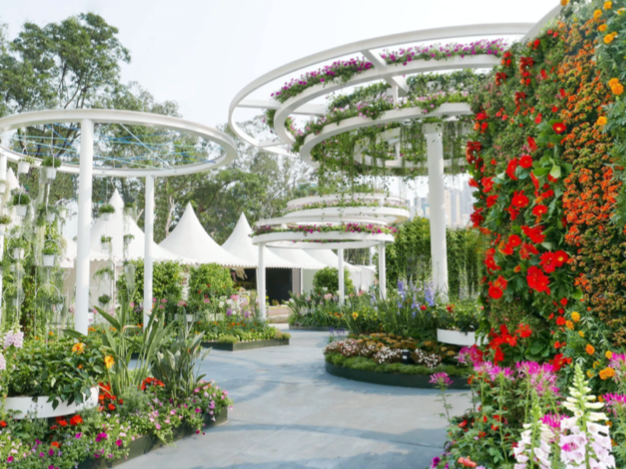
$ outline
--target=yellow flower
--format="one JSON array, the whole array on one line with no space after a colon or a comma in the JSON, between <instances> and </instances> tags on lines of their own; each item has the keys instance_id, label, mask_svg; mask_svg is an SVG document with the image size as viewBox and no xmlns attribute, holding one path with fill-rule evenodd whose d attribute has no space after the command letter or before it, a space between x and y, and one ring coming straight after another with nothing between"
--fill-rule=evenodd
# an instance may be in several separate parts
<instances>
[{"instance_id":1,"label":"yellow flower","mask_svg":"<svg viewBox=\"0 0 626 469\"><path fill-rule=\"evenodd\" d=\"M599 126L603 126L607 124L608 121L606 117L602 116L600 117L599 117L596 124Z\"/></svg>"},{"instance_id":2,"label":"yellow flower","mask_svg":"<svg viewBox=\"0 0 626 469\"><path fill-rule=\"evenodd\" d=\"M561 0L561 2L560 2L562 6L567 6L569 2L569 0Z\"/></svg>"},{"instance_id":3,"label":"yellow flower","mask_svg":"<svg viewBox=\"0 0 626 469\"><path fill-rule=\"evenodd\" d=\"M621 8L617 10L617 14L620 15L622 15L626 10L626 8Z\"/></svg>"},{"instance_id":4,"label":"yellow flower","mask_svg":"<svg viewBox=\"0 0 626 469\"><path fill-rule=\"evenodd\" d=\"M613 33L605 35L604 39L604 43L608 45L609 44L617 37L617 33Z\"/></svg>"},{"instance_id":5,"label":"yellow flower","mask_svg":"<svg viewBox=\"0 0 626 469\"><path fill-rule=\"evenodd\" d=\"M599 19L602 15L602 11L598 9L599 10L595 10L593 14L594 19Z\"/></svg>"},{"instance_id":6,"label":"yellow flower","mask_svg":"<svg viewBox=\"0 0 626 469\"><path fill-rule=\"evenodd\" d=\"M572 321L568 320L566 322L566 327L571 330L575 329L574 328L574 323Z\"/></svg>"},{"instance_id":7,"label":"yellow flower","mask_svg":"<svg viewBox=\"0 0 626 469\"><path fill-rule=\"evenodd\" d=\"M615 376L615 371L612 367L608 367L600 371L599 375L602 380L606 380L611 378Z\"/></svg>"},{"instance_id":8,"label":"yellow flower","mask_svg":"<svg viewBox=\"0 0 626 469\"><path fill-rule=\"evenodd\" d=\"M613 352L609 351L608 350L605 354L605 357L609 360L611 360L613 356Z\"/></svg>"},{"instance_id":9,"label":"yellow flower","mask_svg":"<svg viewBox=\"0 0 626 469\"><path fill-rule=\"evenodd\" d=\"M109 369L115 364L114 358L112 356L108 355L107 357L106 355L104 360L106 368Z\"/></svg>"},{"instance_id":10,"label":"yellow flower","mask_svg":"<svg viewBox=\"0 0 626 469\"><path fill-rule=\"evenodd\" d=\"M587 372L587 376L590 378L593 378L594 374L592 370L588 370Z\"/></svg>"},{"instance_id":11,"label":"yellow flower","mask_svg":"<svg viewBox=\"0 0 626 469\"><path fill-rule=\"evenodd\" d=\"M585 336L585 335L584 331L580 330L582 331L578 331L580 332L578 333L581 338L584 338Z\"/></svg>"},{"instance_id":12,"label":"yellow flower","mask_svg":"<svg viewBox=\"0 0 626 469\"><path fill-rule=\"evenodd\" d=\"M598 365L600 365L599 361L594 361L593 366L594 370Z\"/></svg>"},{"instance_id":13,"label":"yellow flower","mask_svg":"<svg viewBox=\"0 0 626 469\"><path fill-rule=\"evenodd\" d=\"M573 312L571 315L573 321L577 323L578 322L580 321L580 314L577 312Z\"/></svg>"},{"instance_id":14,"label":"yellow flower","mask_svg":"<svg viewBox=\"0 0 626 469\"><path fill-rule=\"evenodd\" d=\"M352 315L352 316L355 321L358 317L359 316L357 312L353 312Z\"/></svg>"},{"instance_id":15,"label":"yellow flower","mask_svg":"<svg viewBox=\"0 0 626 469\"><path fill-rule=\"evenodd\" d=\"M612 1L605 1L604 5L604 9L607 10L612 8Z\"/></svg>"},{"instance_id":16,"label":"yellow flower","mask_svg":"<svg viewBox=\"0 0 626 469\"><path fill-rule=\"evenodd\" d=\"M585 350L587 354L592 355L595 353L595 349L591 344L587 344Z\"/></svg>"},{"instance_id":17,"label":"yellow flower","mask_svg":"<svg viewBox=\"0 0 626 469\"><path fill-rule=\"evenodd\" d=\"M598 27L598 31L602 32L606 31L607 27L607 25L605 24L603 24Z\"/></svg>"},{"instance_id":18,"label":"yellow flower","mask_svg":"<svg viewBox=\"0 0 626 469\"><path fill-rule=\"evenodd\" d=\"M77 342L72 348L72 352L74 353L81 354L84 350L85 344L81 342Z\"/></svg>"}]
</instances>

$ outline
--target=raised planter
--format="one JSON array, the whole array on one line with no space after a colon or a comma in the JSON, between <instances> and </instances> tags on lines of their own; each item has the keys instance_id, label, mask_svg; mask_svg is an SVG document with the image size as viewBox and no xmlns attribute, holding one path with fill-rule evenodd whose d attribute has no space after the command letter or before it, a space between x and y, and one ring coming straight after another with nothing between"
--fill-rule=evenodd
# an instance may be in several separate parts
<instances>
[{"instance_id":1,"label":"raised planter","mask_svg":"<svg viewBox=\"0 0 626 469\"><path fill-rule=\"evenodd\" d=\"M135 439L135 440L128 443L129 453L126 458L116 459L88 459L78 464L78 469L101 469L119 465L129 460L143 455L167 445L153 435L146 435ZM215 422L210 415L205 415L204 429L209 428L224 423L228 420L228 411L225 409L215 416ZM184 423L173 430L173 437L170 443L192 435L196 433L195 429Z\"/></svg>"},{"instance_id":2,"label":"raised planter","mask_svg":"<svg viewBox=\"0 0 626 469\"><path fill-rule=\"evenodd\" d=\"M329 362L325 362L325 368L328 373L335 376L356 381L391 386L414 388L425 388L427 389L434 388L434 385L429 383L430 375L415 375L395 373L381 373L363 370L360 370L337 366ZM467 378L461 377L450 377L452 384L448 387L451 389L469 389L467 382Z\"/></svg>"},{"instance_id":3,"label":"raised planter","mask_svg":"<svg viewBox=\"0 0 626 469\"><path fill-rule=\"evenodd\" d=\"M289 339L271 339L269 340L261 340L255 341L230 343L208 342L202 342L202 346L206 348L212 348L216 350L231 351L239 351L260 348L279 346L289 346Z\"/></svg>"},{"instance_id":4,"label":"raised planter","mask_svg":"<svg viewBox=\"0 0 626 469\"><path fill-rule=\"evenodd\" d=\"M330 329L330 327L322 326L299 326L289 324L289 330L313 331L323 331L328 332Z\"/></svg>"},{"instance_id":5,"label":"raised planter","mask_svg":"<svg viewBox=\"0 0 626 469\"><path fill-rule=\"evenodd\" d=\"M476 344L476 337L474 332L465 333L457 331L451 330L437 329L437 341L443 343L452 345L465 346L471 346Z\"/></svg>"},{"instance_id":6,"label":"raised planter","mask_svg":"<svg viewBox=\"0 0 626 469\"><path fill-rule=\"evenodd\" d=\"M5 401L5 410L19 412L15 418L19 420L26 418L27 414L36 415L37 418L49 418L74 414L81 410L95 408L98 404L98 399L99 391L98 386L93 386L91 390L89 397L82 403L67 404L66 402L61 402L54 410L51 402L47 402L49 397L43 396L39 396L36 402L31 396L19 397L7 397Z\"/></svg>"}]
</instances>

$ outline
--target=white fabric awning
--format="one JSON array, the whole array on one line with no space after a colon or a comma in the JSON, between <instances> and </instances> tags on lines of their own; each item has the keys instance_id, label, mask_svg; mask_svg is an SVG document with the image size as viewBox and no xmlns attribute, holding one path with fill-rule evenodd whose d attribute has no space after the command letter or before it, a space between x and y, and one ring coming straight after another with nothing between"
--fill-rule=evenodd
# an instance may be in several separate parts
<instances>
[{"instance_id":1,"label":"white fabric awning","mask_svg":"<svg viewBox=\"0 0 626 469\"><path fill-rule=\"evenodd\" d=\"M206 264L213 263L227 267L255 267L255 264L242 259L226 250L217 244L205 230L198 219L191 205L192 204L188 204L182 217L174 229L165 240L158 245L178 255L196 260L199 264Z\"/></svg>"},{"instance_id":2,"label":"white fabric awning","mask_svg":"<svg viewBox=\"0 0 626 469\"><path fill-rule=\"evenodd\" d=\"M259 248L253 244L251 238L252 230L244 214L242 213L233 232L222 246L227 251L243 259L248 263L258 268L258 254ZM275 254L265 247L264 250L264 263L266 268L299 268L297 265Z\"/></svg>"},{"instance_id":3,"label":"white fabric awning","mask_svg":"<svg viewBox=\"0 0 626 469\"><path fill-rule=\"evenodd\" d=\"M299 268L307 270L320 270L326 267L327 265L315 259L308 255L305 250L300 249L278 248L268 248L270 252L272 252L280 257L289 261L299 266Z\"/></svg>"}]
</instances>

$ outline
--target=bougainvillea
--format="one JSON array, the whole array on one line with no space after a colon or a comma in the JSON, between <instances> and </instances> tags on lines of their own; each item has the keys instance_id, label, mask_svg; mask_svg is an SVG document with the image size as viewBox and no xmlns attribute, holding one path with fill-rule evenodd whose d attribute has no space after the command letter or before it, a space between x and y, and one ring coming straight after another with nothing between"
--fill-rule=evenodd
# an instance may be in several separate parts
<instances>
[{"instance_id":1,"label":"bougainvillea","mask_svg":"<svg viewBox=\"0 0 626 469\"><path fill-rule=\"evenodd\" d=\"M574 19L581 6L570 4L561 20L529 43L515 45L503 55L501 64L473 103L475 117L474 132L467 143L466 156L478 198L471 221L491 241L484 260L487 272L483 284L488 326L497 329L500 324L513 329L521 322L528 322L535 332L524 354L534 359L559 357L563 361L560 351L564 346L561 333L567 326L566 311L580 300L588 314L613 327L612 341L619 344L625 340L617 326L624 323L625 300L620 293L626 285L626 265L623 223L615 223L616 204L621 186L614 167L617 160L612 151L614 137L607 129L607 109L623 91L618 77L612 81L594 62L598 44L609 44L601 39L619 26L600 28L610 16L626 16L606 9L585 22Z\"/></svg>"}]
</instances>

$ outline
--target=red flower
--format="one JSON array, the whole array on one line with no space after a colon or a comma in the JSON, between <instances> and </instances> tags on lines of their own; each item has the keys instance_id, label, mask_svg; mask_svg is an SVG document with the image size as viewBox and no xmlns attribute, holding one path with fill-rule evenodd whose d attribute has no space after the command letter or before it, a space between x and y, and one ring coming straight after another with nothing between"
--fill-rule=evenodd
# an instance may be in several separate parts
<instances>
[{"instance_id":1,"label":"red flower","mask_svg":"<svg viewBox=\"0 0 626 469\"><path fill-rule=\"evenodd\" d=\"M543 233L543 226L538 226L533 228L526 226L522 226L521 228L523 232L526 236L530 238L533 243L538 244L542 243L545 239L545 235Z\"/></svg>"},{"instance_id":2,"label":"red flower","mask_svg":"<svg viewBox=\"0 0 626 469\"><path fill-rule=\"evenodd\" d=\"M538 254L538 250L536 249L534 245L527 243L523 243L520 249L520 255L523 260L528 259L531 255L535 255Z\"/></svg>"},{"instance_id":3,"label":"red flower","mask_svg":"<svg viewBox=\"0 0 626 469\"><path fill-rule=\"evenodd\" d=\"M468 183L470 187L478 188L479 187L477 182L472 178L470 178Z\"/></svg>"},{"instance_id":4,"label":"red flower","mask_svg":"<svg viewBox=\"0 0 626 469\"><path fill-rule=\"evenodd\" d=\"M565 251L560 250L555 253L555 262L557 267L562 267L565 263L569 261L570 257L569 256Z\"/></svg>"},{"instance_id":5,"label":"red flower","mask_svg":"<svg viewBox=\"0 0 626 469\"><path fill-rule=\"evenodd\" d=\"M544 205L540 204L534 207L532 213L535 216L540 217L548 212L548 208Z\"/></svg>"},{"instance_id":6,"label":"red flower","mask_svg":"<svg viewBox=\"0 0 626 469\"><path fill-rule=\"evenodd\" d=\"M489 287L488 292L489 296L494 299L498 299L502 297L503 293L501 289L493 285Z\"/></svg>"},{"instance_id":7,"label":"red flower","mask_svg":"<svg viewBox=\"0 0 626 469\"><path fill-rule=\"evenodd\" d=\"M513 247L514 248L520 246L522 243L520 236L516 235L517 234L513 234L509 236L507 244Z\"/></svg>"},{"instance_id":8,"label":"red flower","mask_svg":"<svg viewBox=\"0 0 626 469\"><path fill-rule=\"evenodd\" d=\"M556 105L552 107L552 112L555 113L559 111L558 105L557 107Z\"/></svg>"},{"instance_id":9,"label":"red flower","mask_svg":"<svg viewBox=\"0 0 626 469\"><path fill-rule=\"evenodd\" d=\"M535 139L532 137L528 137L527 140L529 147L531 151L532 152L536 151L538 148L536 144Z\"/></svg>"},{"instance_id":10,"label":"red flower","mask_svg":"<svg viewBox=\"0 0 626 469\"><path fill-rule=\"evenodd\" d=\"M5 428L3 427L7 427L7 425L8 425L6 421L2 420L1 422L0 420L0 427Z\"/></svg>"},{"instance_id":11,"label":"red flower","mask_svg":"<svg viewBox=\"0 0 626 469\"><path fill-rule=\"evenodd\" d=\"M554 131L558 134L561 134L567 130L566 126L561 122L557 123L554 123L552 127Z\"/></svg>"},{"instance_id":12,"label":"red flower","mask_svg":"<svg viewBox=\"0 0 626 469\"><path fill-rule=\"evenodd\" d=\"M560 300L560 304L564 307L567 306L568 302L568 299L567 298L563 298Z\"/></svg>"},{"instance_id":13,"label":"red flower","mask_svg":"<svg viewBox=\"0 0 626 469\"><path fill-rule=\"evenodd\" d=\"M538 292L545 292L550 295L549 283L549 279L544 273L541 269L535 266L530 266L527 272L527 281L529 288L530 288Z\"/></svg>"},{"instance_id":14,"label":"red flower","mask_svg":"<svg viewBox=\"0 0 626 469\"><path fill-rule=\"evenodd\" d=\"M506 174L513 180L517 180L517 178L515 174L518 164L518 162L517 158L512 158L514 159L510 160L507 166Z\"/></svg>"},{"instance_id":15,"label":"red flower","mask_svg":"<svg viewBox=\"0 0 626 469\"><path fill-rule=\"evenodd\" d=\"M488 116L487 116L486 112L482 111L476 115L476 119L477 121L486 120Z\"/></svg>"},{"instance_id":16,"label":"red flower","mask_svg":"<svg viewBox=\"0 0 626 469\"><path fill-rule=\"evenodd\" d=\"M495 253L495 249L493 248L489 248L485 253L485 259L484 263L489 273L492 273L501 269L496 263L494 257Z\"/></svg>"},{"instance_id":17,"label":"red flower","mask_svg":"<svg viewBox=\"0 0 626 469\"><path fill-rule=\"evenodd\" d=\"M493 178L489 177L486 177L482 179L481 182L483 186L484 192L488 193L489 192L493 189Z\"/></svg>"},{"instance_id":18,"label":"red flower","mask_svg":"<svg viewBox=\"0 0 626 469\"><path fill-rule=\"evenodd\" d=\"M474 228L478 228L480 225L484 220L484 218L481 213L483 210L482 206L478 208L475 208L475 211L471 214L470 218L472 222Z\"/></svg>"},{"instance_id":19,"label":"red flower","mask_svg":"<svg viewBox=\"0 0 626 469\"><path fill-rule=\"evenodd\" d=\"M427 309L426 305L422 305L421 304L420 309L424 311L425 310Z\"/></svg>"},{"instance_id":20,"label":"red flower","mask_svg":"<svg viewBox=\"0 0 626 469\"><path fill-rule=\"evenodd\" d=\"M486 198L486 205L489 209L490 208L497 202L498 196L499 195L492 195Z\"/></svg>"},{"instance_id":21,"label":"red flower","mask_svg":"<svg viewBox=\"0 0 626 469\"><path fill-rule=\"evenodd\" d=\"M525 208L529 204L529 200L527 196L525 195L523 191L516 191L518 192L514 192L514 195L511 202L512 205L519 209Z\"/></svg>"},{"instance_id":22,"label":"red flower","mask_svg":"<svg viewBox=\"0 0 626 469\"><path fill-rule=\"evenodd\" d=\"M504 360L504 355L501 349L502 348L497 347L495 350L494 357L494 363L500 362Z\"/></svg>"},{"instance_id":23,"label":"red flower","mask_svg":"<svg viewBox=\"0 0 626 469\"><path fill-rule=\"evenodd\" d=\"M537 117L535 119L535 123L537 124L541 124L542 120L542 115L540 112Z\"/></svg>"},{"instance_id":24,"label":"red flower","mask_svg":"<svg viewBox=\"0 0 626 469\"><path fill-rule=\"evenodd\" d=\"M519 158L519 165L523 168L527 169L531 167L533 162L531 156L529 155L524 155Z\"/></svg>"},{"instance_id":25,"label":"red flower","mask_svg":"<svg viewBox=\"0 0 626 469\"><path fill-rule=\"evenodd\" d=\"M520 324L517 330L516 331L522 339L523 338L527 338L531 336L532 334L532 330L529 325L524 324Z\"/></svg>"},{"instance_id":26,"label":"red flower","mask_svg":"<svg viewBox=\"0 0 626 469\"><path fill-rule=\"evenodd\" d=\"M542 266L546 273L550 273L554 272L557 266L555 256L553 252L547 252L542 254L540 264Z\"/></svg>"},{"instance_id":27,"label":"red flower","mask_svg":"<svg viewBox=\"0 0 626 469\"><path fill-rule=\"evenodd\" d=\"M80 415L76 415L70 419L70 423L73 427L74 426L81 424L83 421L81 416Z\"/></svg>"},{"instance_id":28,"label":"red flower","mask_svg":"<svg viewBox=\"0 0 626 469\"><path fill-rule=\"evenodd\" d=\"M552 361L551 359L550 362L553 366L555 372L560 370L565 364L571 364L572 360L572 359L568 357L564 357L564 355L562 354L557 354Z\"/></svg>"},{"instance_id":29,"label":"red flower","mask_svg":"<svg viewBox=\"0 0 626 469\"><path fill-rule=\"evenodd\" d=\"M558 316L556 320L557 327L558 326L562 326L566 324L566 319L562 316Z\"/></svg>"},{"instance_id":30,"label":"red flower","mask_svg":"<svg viewBox=\"0 0 626 469\"><path fill-rule=\"evenodd\" d=\"M51 447L59 448L60 447L60 443L58 442L52 442L51 445Z\"/></svg>"},{"instance_id":31,"label":"red flower","mask_svg":"<svg viewBox=\"0 0 626 469\"><path fill-rule=\"evenodd\" d=\"M111 404L108 405L108 409L111 411L113 411L117 408L116 407L115 405L111 403Z\"/></svg>"}]
</instances>

